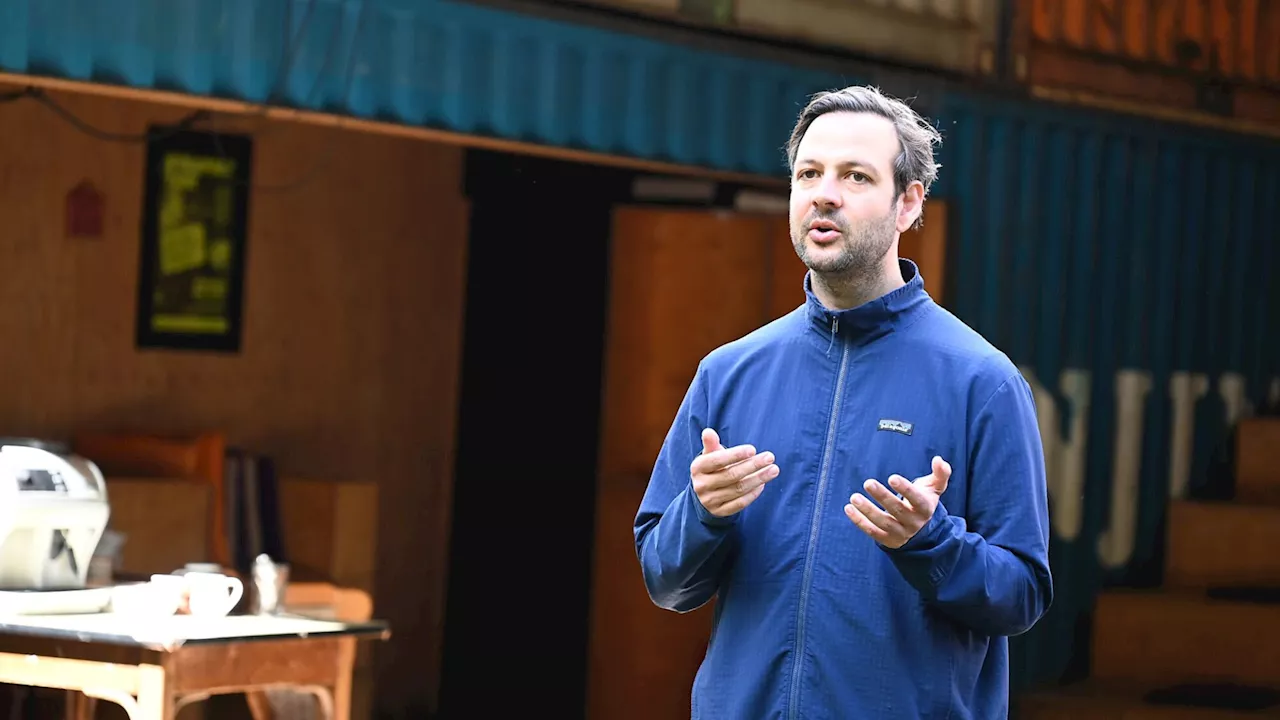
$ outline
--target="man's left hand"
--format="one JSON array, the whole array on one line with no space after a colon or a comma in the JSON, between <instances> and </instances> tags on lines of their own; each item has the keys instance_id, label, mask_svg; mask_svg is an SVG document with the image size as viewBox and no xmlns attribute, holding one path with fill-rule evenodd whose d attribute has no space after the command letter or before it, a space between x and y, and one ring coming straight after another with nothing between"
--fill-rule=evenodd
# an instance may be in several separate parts
<instances>
[{"instance_id":1,"label":"man's left hand","mask_svg":"<svg viewBox=\"0 0 1280 720\"><path fill-rule=\"evenodd\" d=\"M845 513L853 523L869 536L885 547L893 549L900 548L920 531L932 517L942 493L946 490L951 472L951 466L940 457L935 456L932 461L932 472L911 482L896 474L889 477L889 487L872 478L863 483L866 492L882 506L878 508L861 493L854 493L844 508ZM900 494L896 496L889 488Z\"/></svg>"}]
</instances>

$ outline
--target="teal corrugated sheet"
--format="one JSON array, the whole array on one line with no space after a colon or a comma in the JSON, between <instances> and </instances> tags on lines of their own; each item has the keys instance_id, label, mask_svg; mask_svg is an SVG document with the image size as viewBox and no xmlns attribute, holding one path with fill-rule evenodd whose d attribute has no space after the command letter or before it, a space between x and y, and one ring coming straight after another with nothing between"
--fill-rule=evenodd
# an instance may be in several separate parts
<instances>
[{"instance_id":1,"label":"teal corrugated sheet","mask_svg":"<svg viewBox=\"0 0 1280 720\"><path fill-rule=\"evenodd\" d=\"M1237 386L1254 406L1265 400L1280 371L1280 344L1275 333L1280 286L1275 277L1280 220L1280 148L1274 143L1050 106L951 95L939 120L946 136L937 195L950 199L953 311L1002 348L1049 394L1039 398L1049 463L1054 529L1052 560L1059 597L1047 619L1015 643L1020 660L1015 679L1019 684L1055 678L1065 669L1081 614L1090 612L1095 592L1108 585L1158 582L1167 499L1203 482L1234 418ZM1174 444L1172 427L1180 404L1193 424L1188 443ZM1063 443L1083 443L1081 472L1074 476ZM1125 514L1116 487L1137 493L1136 511ZM1202 393L1195 403L1175 402L1178 386ZM1189 448L1185 471L1174 461L1178 444ZM1129 476L1115 458L1134 458L1137 473ZM1137 413L1120 416L1128 397ZM1045 415L1059 424L1046 428ZM1078 416L1086 425L1071 429Z\"/></svg>"},{"instance_id":2,"label":"teal corrugated sheet","mask_svg":"<svg viewBox=\"0 0 1280 720\"><path fill-rule=\"evenodd\" d=\"M782 146L805 95L856 79L668 44L645 38L442 0L0 0L0 70L76 79L288 105L358 117L727 170L774 175L784 170Z\"/></svg>"}]
</instances>

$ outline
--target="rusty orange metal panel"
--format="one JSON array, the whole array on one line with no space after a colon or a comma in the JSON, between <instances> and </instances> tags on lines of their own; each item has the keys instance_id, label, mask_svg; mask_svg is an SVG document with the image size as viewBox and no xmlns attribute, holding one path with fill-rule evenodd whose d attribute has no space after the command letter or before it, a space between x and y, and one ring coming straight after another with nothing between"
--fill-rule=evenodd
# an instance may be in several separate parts
<instances>
[{"instance_id":1,"label":"rusty orange metal panel","mask_svg":"<svg viewBox=\"0 0 1280 720\"><path fill-rule=\"evenodd\" d=\"M1204 111L1261 122L1280 122L1280 26L1280 0L1202 0L1183 2L1152 0L1016 0L1012 42L1015 74L1029 85L1095 93L1103 96L1193 111Z\"/></svg>"}]
</instances>

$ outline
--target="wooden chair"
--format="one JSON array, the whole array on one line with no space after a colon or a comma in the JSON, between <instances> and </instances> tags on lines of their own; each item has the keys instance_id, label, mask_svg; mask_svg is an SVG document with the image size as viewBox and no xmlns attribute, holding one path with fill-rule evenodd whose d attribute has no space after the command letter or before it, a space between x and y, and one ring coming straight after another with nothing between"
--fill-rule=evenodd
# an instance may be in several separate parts
<instances>
[{"instance_id":1,"label":"wooden chair","mask_svg":"<svg viewBox=\"0 0 1280 720\"><path fill-rule=\"evenodd\" d=\"M188 438L168 437L145 434L113 433L84 433L76 435L72 441L73 452L94 462L105 476L176 478L193 478L207 483L212 490L207 529L209 560L225 567L233 566L225 519L225 484L224 469L226 449L225 435L218 432L208 432Z\"/></svg>"},{"instance_id":2,"label":"wooden chair","mask_svg":"<svg viewBox=\"0 0 1280 720\"><path fill-rule=\"evenodd\" d=\"M347 709L351 707L352 675L357 647L354 639L344 639L340 662L342 666L337 686L333 688L290 688L246 693L246 698L254 720L302 720L316 717L333 718L335 707ZM291 583L286 588L283 606L287 612L322 619L349 622L363 622L372 618L372 601L368 593L358 589L342 588L326 583Z\"/></svg>"}]
</instances>

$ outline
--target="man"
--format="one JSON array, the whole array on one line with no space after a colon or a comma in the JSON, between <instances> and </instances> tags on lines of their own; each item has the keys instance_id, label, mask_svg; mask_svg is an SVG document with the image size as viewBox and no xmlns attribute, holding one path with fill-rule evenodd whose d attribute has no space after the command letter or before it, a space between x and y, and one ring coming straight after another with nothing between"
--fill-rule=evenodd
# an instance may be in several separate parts
<instances>
[{"instance_id":1,"label":"man","mask_svg":"<svg viewBox=\"0 0 1280 720\"><path fill-rule=\"evenodd\" d=\"M1047 555L1049 524L1043 455L1031 390L1008 358L928 297L916 265L897 256L899 235L919 221L925 196L937 173L932 148L940 136L909 107L870 88L855 87L816 96L801 113L789 144L792 243L807 267L805 305L704 357L665 440L635 522L635 541L649 595L662 608L686 613L717 597L712 638L692 690L694 718L984 719L1008 716L1008 636L1025 632L1046 612L1053 594Z\"/></svg>"}]
</instances>

